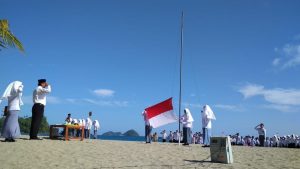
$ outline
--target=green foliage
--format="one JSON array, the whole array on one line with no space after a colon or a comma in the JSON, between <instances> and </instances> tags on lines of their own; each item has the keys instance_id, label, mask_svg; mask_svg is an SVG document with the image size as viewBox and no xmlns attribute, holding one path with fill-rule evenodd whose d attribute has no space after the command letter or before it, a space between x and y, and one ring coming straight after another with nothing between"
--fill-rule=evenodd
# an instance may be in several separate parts
<instances>
[{"instance_id":1,"label":"green foliage","mask_svg":"<svg viewBox=\"0 0 300 169\"><path fill-rule=\"evenodd\" d=\"M0 20L0 49L3 48L11 47L15 47L19 49L20 51L24 52L24 49L22 44L12 33L9 28L9 25L8 20Z\"/></svg>"},{"instance_id":2,"label":"green foliage","mask_svg":"<svg viewBox=\"0 0 300 169\"><path fill-rule=\"evenodd\" d=\"M139 135L135 130L131 129L132 130L129 130L122 135L127 136L134 137L139 136Z\"/></svg>"},{"instance_id":3,"label":"green foliage","mask_svg":"<svg viewBox=\"0 0 300 169\"><path fill-rule=\"evenodd\" d=\"M31 125L31 117L19 117L19 121L20 129L22 134L29 134ZM40 131L39 129L39 134L48 134L49 132L49 125L47 121L47 118L45 117L43 117L41 124ZM5 117L1 117L3 118L0 118L0 128L2 131L3 124Z\"/></svg>"}]
</instances>

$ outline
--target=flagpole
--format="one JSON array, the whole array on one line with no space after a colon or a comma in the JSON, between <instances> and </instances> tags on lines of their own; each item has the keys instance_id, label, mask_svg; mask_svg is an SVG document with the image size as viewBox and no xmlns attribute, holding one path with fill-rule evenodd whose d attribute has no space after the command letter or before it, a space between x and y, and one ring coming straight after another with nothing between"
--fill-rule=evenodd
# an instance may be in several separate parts
<instances>
[{"instance_id":1,"label":"flagpole","mask_svg":"<svg viewBox=\"0 0 300 169\"><path fill-rule=\"evenodd\" d=\"M180 47L180 75L179 96L179 131L178 129L179 133L179 139L178 144L180 144L181 136L181 125L180 121L181 113L181 103L182 99L181 101L182 93L182 67L183 51L183 25L184 17L184 13L182 10L181 21L181 30Z\"/></svg>"}]
</instances>

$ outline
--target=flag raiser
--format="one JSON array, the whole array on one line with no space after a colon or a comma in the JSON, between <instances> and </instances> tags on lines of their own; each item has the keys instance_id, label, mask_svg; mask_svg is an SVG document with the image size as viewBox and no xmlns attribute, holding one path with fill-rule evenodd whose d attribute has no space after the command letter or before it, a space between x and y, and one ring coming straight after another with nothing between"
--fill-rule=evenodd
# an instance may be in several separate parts
<instances>
[{"instance_id":1,"label":"flag raiser","mask_svg":"<svg viewBox=\"0 0 300 169\"><path fill-rule=\"evenodd\" d=\"M145 109L146 114L150 124L153 128L156 128L167 124L172 123L177 121L177 118L173 111L172 98L170 98L162 102L152 106Z\"/></svg>"}]
</instances>

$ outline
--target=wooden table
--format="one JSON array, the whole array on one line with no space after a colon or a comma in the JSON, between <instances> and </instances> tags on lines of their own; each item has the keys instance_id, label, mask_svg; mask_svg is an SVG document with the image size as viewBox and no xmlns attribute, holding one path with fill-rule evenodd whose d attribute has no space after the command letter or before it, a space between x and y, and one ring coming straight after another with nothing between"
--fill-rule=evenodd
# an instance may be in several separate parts
<instances>
[{"instance_id":1,"label":"wooden table","mask_svg":"<svg viewBox=\"0 0 300 169\"><path fill-rule=\"evenodd\" d=\"M50 139L54 139L53 134L53 129L56 128L63 128L65 132L64 133L64 140L67 141L72 140L70 139L74 140L78 140L82 141L84 138L84 126L74 125L50 125ZM81 130L81 137L69 137L69 129L74 129Z\"/></svg>"}]
</instances>

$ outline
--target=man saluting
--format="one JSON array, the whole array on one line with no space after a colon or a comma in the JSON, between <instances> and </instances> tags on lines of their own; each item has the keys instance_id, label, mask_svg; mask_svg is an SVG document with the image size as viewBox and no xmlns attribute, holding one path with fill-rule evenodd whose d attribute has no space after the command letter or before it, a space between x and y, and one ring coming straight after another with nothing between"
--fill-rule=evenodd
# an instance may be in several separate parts
<instances>
[{"instance_id":1,"label":"man saluting","mask_svg":"<svg viewBox=\"0 0 300 169\"><path fill-rule=\"evenodd\" d=\"M51 87L46 81L46 79L41 79L39 80L38 81L38 86L33 92L33 100L34 104L32 108L32 117L30 133L30 139L35 140L41 140L41 139L37 137L38 132L41 124L42 119L44 115L44 108L46 105L46 95L51 92Z\"/></svg>"}]
</instances>

